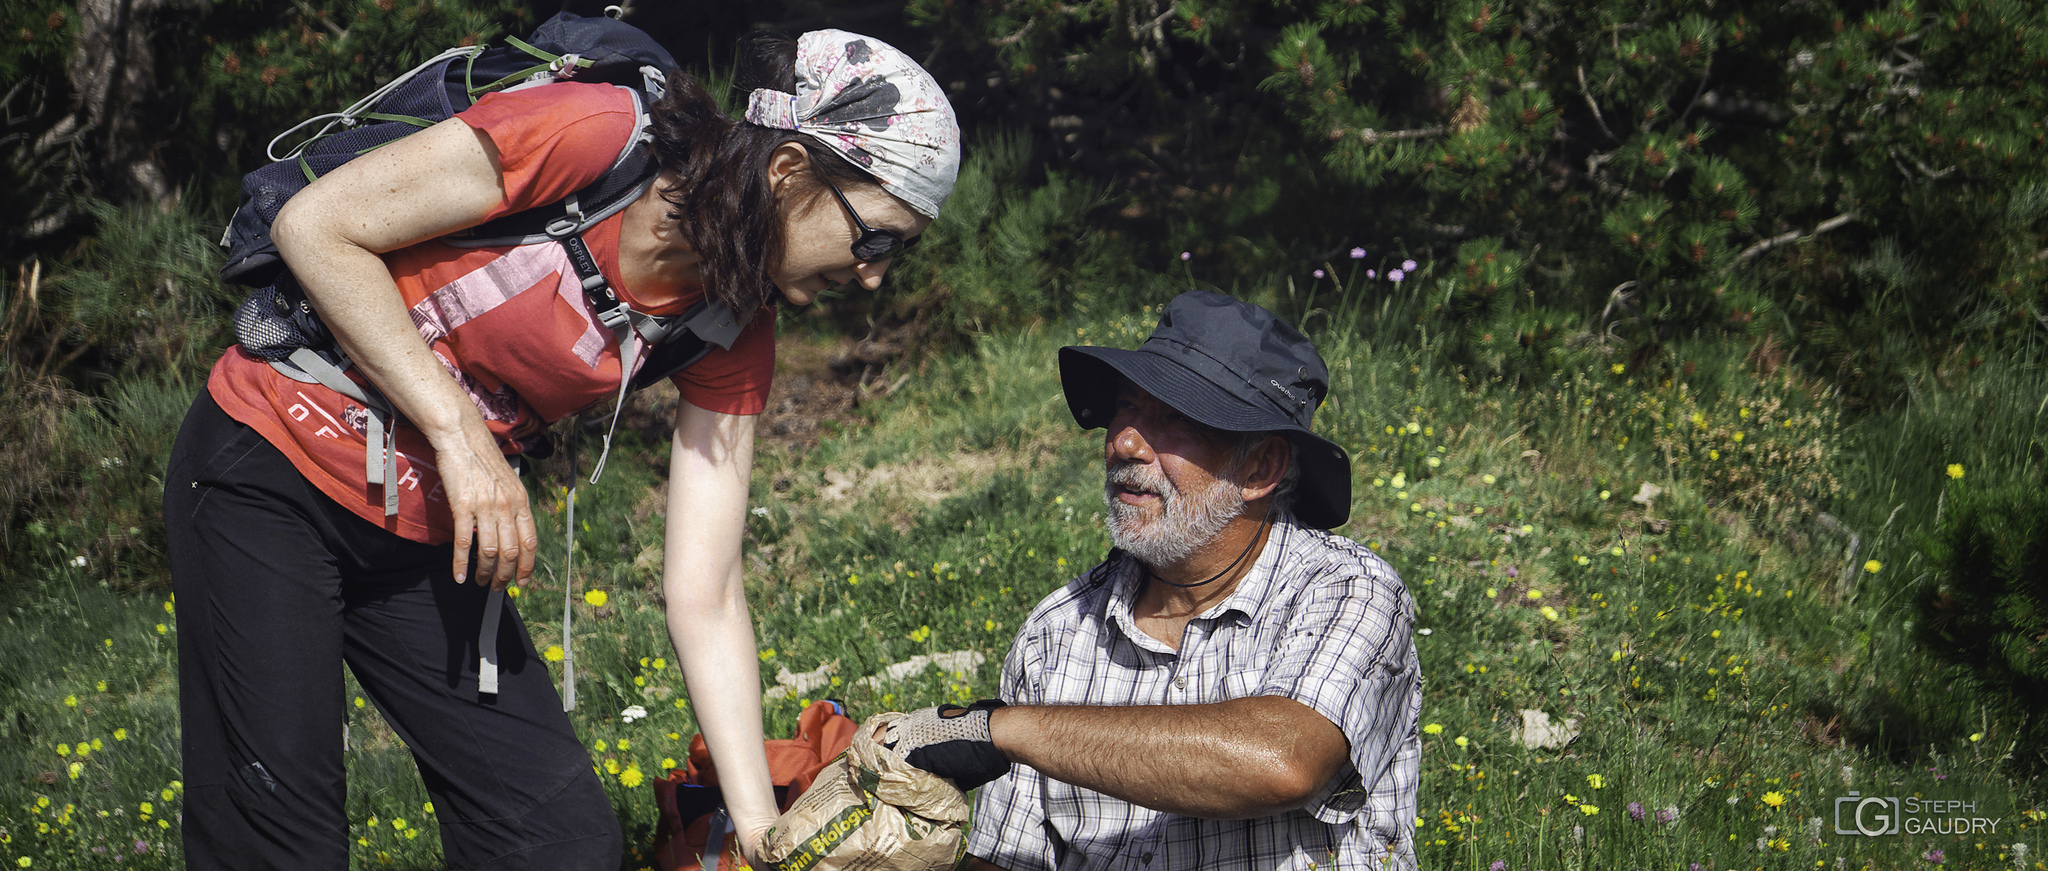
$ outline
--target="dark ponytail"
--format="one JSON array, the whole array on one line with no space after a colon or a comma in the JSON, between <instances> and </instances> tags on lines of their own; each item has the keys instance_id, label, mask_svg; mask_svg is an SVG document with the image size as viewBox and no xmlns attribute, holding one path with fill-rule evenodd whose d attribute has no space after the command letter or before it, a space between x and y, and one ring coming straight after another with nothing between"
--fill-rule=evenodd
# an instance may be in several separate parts
<instances>
[{"instance_id":1,"label":"dark ponytail","mask_svg":"<svg viewBox=\"0 0 2048 871\"><path fill-rule=\"evenodd\" d=\"M821 176L845 188L877 182L810 135L758 126L726 116L701 82L686 72L670 71L667 92L652 108L651 127L657 160L676 180L661 190L683 237L702 258L700 269L707 295L745 317L776 296L771 272L785 251L785 219L813 207L826 192L815 176ZM796 42L783 34L754 33L742 40L734 86L740 112L754 89L767 88L795 93ZM785 184L789 195L779 202L766 177L765 169L774 150L786 141L802 144L810 155L812 172L791 177Z\"/></svg>"}]
</instances>

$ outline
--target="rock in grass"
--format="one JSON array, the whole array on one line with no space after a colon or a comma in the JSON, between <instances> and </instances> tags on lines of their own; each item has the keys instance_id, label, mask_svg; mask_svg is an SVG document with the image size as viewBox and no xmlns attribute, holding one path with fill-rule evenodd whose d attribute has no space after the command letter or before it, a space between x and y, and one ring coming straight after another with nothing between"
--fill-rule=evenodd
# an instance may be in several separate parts
<instances>
[{"instance_id":1,"label":"rock in grass","mask_svg":"<svg viewBox=\"0 0 2048 871\"><path fill-rule=\"evenodd\" d=\"M1521 711L1522 723L1513 736L1516 741L1526 747L1554 749L1564 747L1580 735L1580 722L1577 718L1567 719L1561 724L1554 724L1547 713L1539 710L1526 709Z\"/></svg>"}]
</instances>

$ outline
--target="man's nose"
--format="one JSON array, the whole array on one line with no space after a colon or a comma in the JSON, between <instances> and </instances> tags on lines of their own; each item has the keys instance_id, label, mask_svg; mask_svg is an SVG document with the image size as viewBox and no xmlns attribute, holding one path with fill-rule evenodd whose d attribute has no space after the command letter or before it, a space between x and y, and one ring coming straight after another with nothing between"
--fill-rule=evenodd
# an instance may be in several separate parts
<instances>
[{"instance_id":1,"label":"man's nose","mask_svg":"<svg viewBox=\"0 0 2048 871\"><path fill-rule=\"evenodd\" d=\"M1147 463L1152 461L1154 457L1148 441L1137 426L1129 424L1122 424L1115 427L1109 441L1109 453L1114 460L1141 463Z\"/></svg>"}]
</instances>

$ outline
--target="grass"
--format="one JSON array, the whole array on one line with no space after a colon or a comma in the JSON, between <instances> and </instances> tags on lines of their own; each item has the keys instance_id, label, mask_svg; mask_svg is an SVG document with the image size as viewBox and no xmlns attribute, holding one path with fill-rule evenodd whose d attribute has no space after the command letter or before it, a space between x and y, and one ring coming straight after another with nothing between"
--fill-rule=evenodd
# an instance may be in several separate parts
<instances>
[{"instance_id":1,"label":"grass","mask_svg":"<svg viewBox=\"0 0 2048 871\"><path fill-rule=\"evenodd\" d=\"M1621 359L1595 341L1568 347L1549 376L1479 376L1449 363L1440 340L1419 327L1428 302L1353 275L1336 307L1314 310L1284 287L1253 295L1310 329L1331 365L1337 390L1318 415L1318 430L1354 449L1355 512L1341 532L1372 545L1400 571L1418 601L1426 698L1419 851L1427 868L1779 868L2042 867L2040 786L2001 766L2016 725L1977 705L1911 643L1899 606L1917 561L1908 536L1930 513L1883 522L1896 503L1939 504L1949 461L1991 474L2012 450L2023 463L2040 440L2035 407L2007 411L2002 397L2042 395L2039 371L1999 362L1955 385L1932 384L1896 417L1849 421L1828 393L1782 369L1763 375L1749 348L1706 342L1675 346L1655 362ZM757 463L747 551L772 733L786 733L810 699L840 697L858 714L991 696L1009 639L1032 604L1101 557L1099 435L1076 430L1059 394L1053 351L1068 342L1136 347L1157 314L1143 311L985 335L971 351L932 359L900 390L809 451L764 451ZM175 604L110 583L104 566L55 545L32 548L0 596L4 648L0 857L41 868L178 867L174 660ZM629 441L599 487L578 487L575 622L580 728L634 845L646 848L655 821L649 781L685 757L693 726L659 614L660 450ZM351 708L350 803L357 867L431 868L438 862L434 819L405 750L367 707ZM1836 835L1834 802L1849 794L1974 801L1997 832ZM551 468L534 483L544 534L543 571L520 592L519 606L541 648L560 644L566 477ZM1545 749L1516 740L1524 710L1576 722L1577 740ZM944 653L943 665L898 679L868 680L894 664Z\"/></svg>"}]
</instances>

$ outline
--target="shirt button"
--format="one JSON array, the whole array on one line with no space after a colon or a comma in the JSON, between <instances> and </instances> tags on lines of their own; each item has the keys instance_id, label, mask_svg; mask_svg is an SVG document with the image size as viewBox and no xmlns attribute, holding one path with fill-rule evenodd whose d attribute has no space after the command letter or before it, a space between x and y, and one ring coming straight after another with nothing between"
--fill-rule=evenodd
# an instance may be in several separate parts
<instances>
[{"instance_id":1,"label":"shirt button","mask_svg":"<svg viewBox=\"0 0 2048 871\"><path fill-rule=\"evenodd\" d=\"M1177 689L1184 689L1186 681L1185 676L1175 677L1174 684Z\"/></svg>"}]
</instances>

